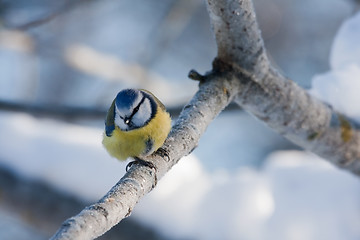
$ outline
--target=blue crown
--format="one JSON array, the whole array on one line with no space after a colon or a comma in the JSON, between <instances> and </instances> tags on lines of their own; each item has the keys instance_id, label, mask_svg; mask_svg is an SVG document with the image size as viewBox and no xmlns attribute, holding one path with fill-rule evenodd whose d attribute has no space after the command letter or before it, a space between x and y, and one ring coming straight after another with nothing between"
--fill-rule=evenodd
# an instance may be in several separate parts
<instances>
[{"instance_id":1,"label":"blue crown","mask_svg":"<svg viewBox=\"0 0 360 240\"><path fill-rule=\"evenodd\" d=\"M136 98L138 98L140 91L139 91L135 89L124 89L117 94L115 102L117 108L130 108L134 102Z\"/></svg>"}]
</instances>

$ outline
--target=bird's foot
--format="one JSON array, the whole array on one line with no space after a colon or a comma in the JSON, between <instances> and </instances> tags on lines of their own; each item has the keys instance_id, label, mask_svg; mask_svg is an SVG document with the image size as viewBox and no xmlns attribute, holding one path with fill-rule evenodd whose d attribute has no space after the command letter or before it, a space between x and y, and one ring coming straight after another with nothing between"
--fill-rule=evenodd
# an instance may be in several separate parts
<instances>
[{"instance_id":1,"label":"bird's foot","mask_svg":"<svg viewBox=\"0 0 360 240\"><path fill-rule=\"evenodd\" d=\"M155 187L157 184L157 177L156 172L157 174L157 169L153 163L148 161L146 161L137 157L134 157L135 160L128 163L126 167L126 171L127 171L135 164L140 164L144 166L148 167L155 170L154 179L155 177L155 183L153 187Z\"/></svg>"},{"instance_id":2,"label":"bird's foot","mask_svg":"<svg viewBox=\"0 0 360 240\"><path fill-rule=\"evenodd\" d=\"M156 152L157 154L163 158L168 162L170 161L170 158L168 150L165 149L160 147Z\"/></svg>"}]
</instances>

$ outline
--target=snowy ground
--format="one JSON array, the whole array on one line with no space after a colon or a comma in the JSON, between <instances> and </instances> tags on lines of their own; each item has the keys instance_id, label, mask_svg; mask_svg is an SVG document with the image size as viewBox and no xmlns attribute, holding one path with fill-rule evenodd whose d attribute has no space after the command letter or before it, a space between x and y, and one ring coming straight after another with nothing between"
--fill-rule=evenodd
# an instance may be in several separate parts
<instances>
[{"instance_id":1,"label":"snowy ground","mask_svg":"<svg viewBox=\"0 0 360 240\"><path fill-rule=\"evenodd\" d=\"M172 237L203 239L230 239L305 239L357 239L360 235L360 183L357 178L346 172L340 171L314 155L298 151L281 151L273 153L267 158L265 165L258 170L243 164L250 156L242 153L250 146L242 144L248 139L248 133L243 131L240 123L245 121L247 115L242 119L236 114L227 114L214 121L214 127L223 132L228 128L239 133L226 141L239 144L222 145L214 141L201 144L190 157L185 158L166 175L151 194L143 199L135 209L133 216L145 224L149 224ZM93 201L101 197L124 173L125 164L110 158L101 145L102 129L78 126L46 119L38 119L22 114L1 114L0 121L2 128L0 152L2 163L15 169L27 177L41 179L62 190L70 192L82 198ZM212 159L208 151L216 147L227 154L223 157L215 154ZM272 133L264 131L264 137L271 141ZM217 134L210 128L208 134ZM232 160L226 155L233 153ZM200 154L206 156L199 159ZM257 144L249 139L251 144ZM348 237L343 238L345 232Z\"/></svg>"},{"instance_id":2,"label":"snowy ground","mask_svg":"<svg viewBox=\"0 0 360 240\"><path fill-rule=\"evenodd\" d=\"M180 161L159 183L155 190L141 201L135 209L132 217L163 232L168 236L183 239L349 239L358 239L360 235L360 181L349 173L337 169L314 155L300 151L280 151L270 154L263 166L258 169L245 165L250 155L242 154L250 146L241 144L248 140L248 133L243 131L240 123L250 116L239 118L236 113L218 117L213 127L222 130L228 128L239 133L226 141L239 144L220 145L216 141L201 143L194 153ZM24 176L43 180L62 190L72 193L84 199L94 201L99 198L124 174L125 164L110 158L101 145L102 128L85 127L44 119L38 119L22 114L0 114L0 123L2 129L0 151L2 164L15 169ZM217 149L226 152L225 158L215 154L212 159L208 149ZM264 131L264 137L271 141L273 133ZM208 134L217 134L210 129ZM256 145L256 141L248 143ZM230 152L234 156L229 159ZM207 156L199 159L200 155Z\"/></svg>"},{"instance_id":3,"label":"snowy ground","mask_svg":"<svg viewBox=\"0 0 360 240\"><path fill-rule=\"evenodd\" d=\"M0 208L0 233L1 239L6 240L16 239L17 240L22 240L35 239L40 240L44 239L41 233L40 233L35 229L31 226L30 226L23 221L17 216L10 212L5 209Z\"/></svg>"},{"instance_id":4,"label":"snowy ground","mask_svg":"<svg viewBox=\"0 0 360 240\"><path fill-rule=\"evenodd\" d=\"M320 239L335 240L356 240L360 238L360 182L357 177L336 168L312 154L301 151L276 151L265 157L264 164L255 163L259 168L251 167L247 164L265 153L257 153L256 148L266 147L270 142L282 140L264 127L259 127L255 134L246 129L249 124L256 124L253 119L244 113L223 114L213 123L195 151L189 156L180 161L159 183L155 190L143 199L134 210L133 217L173 238L188 239L303 240L316 240ZM101 145L102 126L88 127L45 119L39 119L23 114L0 113L0 163L10 167L27 177L41 179L62 190L70 192L88 200L95 200L103 196L119 178L123 175L126 163L121 163L109 157ZM360 48L358 43L360 30L360 13L344 24L334 42L330 61L332 69L328 72L314 77L312 93L347 114L360 120L359 94ZM263 136L264 141L259 141L253 134Z\"/></svg>"}]
</instances>

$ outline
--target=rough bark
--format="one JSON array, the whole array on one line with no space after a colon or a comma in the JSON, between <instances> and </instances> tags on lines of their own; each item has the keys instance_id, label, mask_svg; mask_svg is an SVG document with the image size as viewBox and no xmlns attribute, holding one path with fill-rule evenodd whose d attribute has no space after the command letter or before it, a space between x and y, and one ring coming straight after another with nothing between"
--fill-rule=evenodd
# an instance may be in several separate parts
<instances>
[{"instance_id":1,"label":"rough bark","mask_svg":"<svg viewBox=\"0 0 360 240\"><path fill-rule=\"evenodd\" d=\"M296 144L324 158L338 166L359 175L360 171L360 140L359 125L349 118L335 111L328 105L311 96L295 83L278 73L271 65L267 57L266 52L257 23L251 0L208 0L208 9L218 48L218 61L230 68L227 72L241 83L240 91L235 100L240 105L270 127Z\"/></svg>"}]
</instances>

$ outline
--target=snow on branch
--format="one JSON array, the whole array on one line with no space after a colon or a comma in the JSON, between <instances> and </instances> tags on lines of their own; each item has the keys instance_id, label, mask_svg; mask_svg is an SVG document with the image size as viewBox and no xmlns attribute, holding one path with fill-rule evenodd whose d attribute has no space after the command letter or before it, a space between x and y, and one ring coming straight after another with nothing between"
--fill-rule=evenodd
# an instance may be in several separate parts
<instances>
[{"instance_id":1,"label":"snow on branch","mask_svg":"<svg viewBox=\"0 0 360 240\"><path fill-rule=\"evenodd\" d=\"M86 208L76 216L66 220L52 239L93 239L103 234L124 218L129 216L136 203L155 186L156 182L174 165L184 156L190 153L197 145L200 138L212 120L233 100L266 124L295 143L327 159L340 167L345 168L359 175L360 171L360 148L359 129L357 125L345 116L334 111L327 105L312 97L304 90L278 73L269 63L257 23L251 0L208 0L208 10L218 47L218 56L213 63L213 70L204 76L192 71L190 77L200 81L199 89L191 101L184 108L174 125L163 147L156 153L145 160L150 161L156 166L156 170L140 165L134 165L106 195L96 203Z\"/></svg>"}]
</instances>

